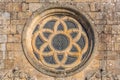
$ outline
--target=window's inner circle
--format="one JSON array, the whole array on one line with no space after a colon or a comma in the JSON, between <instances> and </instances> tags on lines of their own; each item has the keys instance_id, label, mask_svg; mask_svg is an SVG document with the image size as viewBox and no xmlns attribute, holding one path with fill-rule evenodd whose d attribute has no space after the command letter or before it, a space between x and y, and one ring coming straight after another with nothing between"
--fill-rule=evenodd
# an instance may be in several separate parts
<instances>
[{"instance_id":1,"label":"window's inner circle","mask_svg":"<svg viewBox=\"0 0 120 80\"><path fill-rule=\"evenodd\" d=\"M52 40L52 47L53 45L54 49L59 50L61 51L66 49L69 45L69 39L66 35L62 34L58 34L54 36Z\"/></svg>"}]
</instances>

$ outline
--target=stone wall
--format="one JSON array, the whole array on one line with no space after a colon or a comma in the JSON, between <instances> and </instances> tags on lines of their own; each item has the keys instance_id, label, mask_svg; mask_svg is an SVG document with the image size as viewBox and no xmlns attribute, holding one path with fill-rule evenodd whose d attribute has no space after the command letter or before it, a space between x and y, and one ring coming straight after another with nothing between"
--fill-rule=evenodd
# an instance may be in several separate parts
<instances>
[{"instance_id":1,"label":"stone wall","mask_svg":"<svg viewBox=\"0 0 120 80\"><path fill-rule=\"evenodd\" d=\"M51 80L100 80L102 76L102 80L120 80L120 0L0 0L0 80ZM96 33L97 31L98 43L98 47L96 55L89 65L82 71L81 72L69 77L65 78L55 78L45 75L41 73L31 66L31 65L26 58L23 51L22 47L21 40L22 32L28 18L38 9L42 7L46 7L50 5L57 5L55 4L63 5L67 5L71 7L75 7L79 9L81 12L85 12L87 16L89 16L95 26L94 26Z\"/></svg>"}]
</instances>

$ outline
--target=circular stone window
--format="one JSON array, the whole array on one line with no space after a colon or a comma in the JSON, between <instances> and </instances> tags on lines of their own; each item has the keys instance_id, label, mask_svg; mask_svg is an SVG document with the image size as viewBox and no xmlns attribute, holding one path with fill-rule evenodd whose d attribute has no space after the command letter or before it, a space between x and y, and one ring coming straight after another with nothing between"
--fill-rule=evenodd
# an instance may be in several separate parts
<instances>
[{"instance_id":1,"label":"circular stone window","mask_svg":"<svg viewBox=\"0 0 120 80\"><path fill-rule=\"evenodd\" d=\"M67 8L49 8L51 9L47 9L32 16L29 20L29 21L25 27L23 33L23 37L22 42L24 51L27 58L32 65L39 71L45 74L56 77L64 77L69 76L73 74L82 70L88 62L91 57L92 53L93 55L93 51L95 44L95 38L93 30L91 25L87 18L83 15L75 10Z\"/></svg>"}]
</instances>

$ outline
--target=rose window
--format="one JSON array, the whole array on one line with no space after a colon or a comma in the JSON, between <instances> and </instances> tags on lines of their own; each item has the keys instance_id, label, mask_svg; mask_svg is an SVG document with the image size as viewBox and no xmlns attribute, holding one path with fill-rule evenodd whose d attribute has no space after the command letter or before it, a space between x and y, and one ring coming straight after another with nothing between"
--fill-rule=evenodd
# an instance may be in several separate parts
<instances>
[{"instance_id":1,"label":"rose window","mask_svg":"<svg viewBox=\"0 0 120 80\"><path fill-rule=\"evenodd\" d=\"M29 20L31 20L29 24L27 24L24 30L23 45L23 49L24 47L25 54L30 63L38 70L41 72L42 72L51 76L57 76L61 77L64 76L68 76L74 73L75 72L80 71L83 66L87 63L92 54L94 46L94 34L91 25L85 17L84 18L82 14L79 14L79 15L71 10L59 8L57 9L51 9L44 11L42 12L44 13L39 13L39 15L32 19Z\"/></svg>"}]
</instances>

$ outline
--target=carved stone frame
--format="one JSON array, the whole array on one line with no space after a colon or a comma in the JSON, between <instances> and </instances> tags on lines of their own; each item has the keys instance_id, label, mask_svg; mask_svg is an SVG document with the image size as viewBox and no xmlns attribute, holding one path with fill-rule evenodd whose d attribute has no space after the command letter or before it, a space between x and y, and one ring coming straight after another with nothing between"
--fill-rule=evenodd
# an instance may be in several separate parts
<instances>
[{"instance_id":1,"label":"carved stone frame","mask_svg":"<svg viewBox=\"0 0 120 80\"><path fill-rule=\"evenodd\" d=\"M97 42L97 38L96 35L97 37L95 30L94 32L94 27L92 23L90 22L92 22L88 16L87 17L86 13L84 13L73 7L58 6L57 4L57 6L53 6L43 7L39 9L35 12L33 14L28 20L24 28L22 35L22 44L24 52L26 57L33 67L37 69L39 71L50 76L57 77L65 77L70 76L74 74L79 72L85 68L94 56L93 54L96 53L97 49L96 51L97 45L96 46ZM72 69L68 71L60 72L62 71L55 71L47 69L44 67L42 67L32 53L32 48L29 46L32 44L27 42L29 41L26 41L26 37L29 37L30 38L29 34L27 34L25 33L32 32L33 28L31 27L34 26L34 23L38 22L40 18L45 17L43 16L48 16L50 12L50 14L52 13L53 15L56 11L62 13L67 13L71 14L75 16L79 19L81 24L85 24L81 26L85 27L86 30L92 34L90 36L93 38L90 40L94 42L92 42L93 44L92 50L89 55L89 57L88 55L85 61L84 59L84 62L80 65L79 65Z\"/></svg>"}]
</instances>

